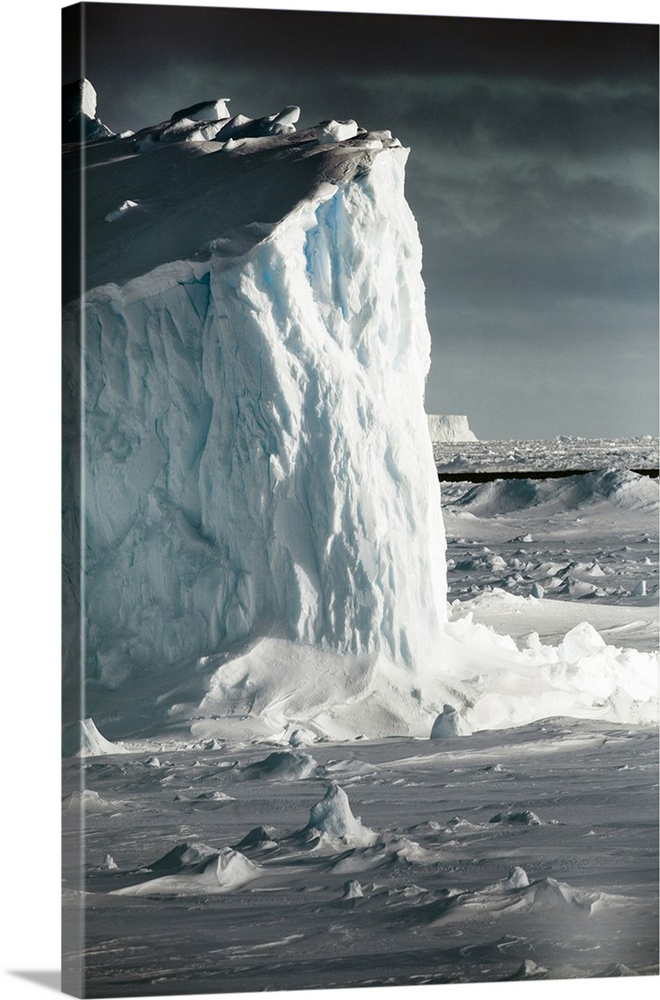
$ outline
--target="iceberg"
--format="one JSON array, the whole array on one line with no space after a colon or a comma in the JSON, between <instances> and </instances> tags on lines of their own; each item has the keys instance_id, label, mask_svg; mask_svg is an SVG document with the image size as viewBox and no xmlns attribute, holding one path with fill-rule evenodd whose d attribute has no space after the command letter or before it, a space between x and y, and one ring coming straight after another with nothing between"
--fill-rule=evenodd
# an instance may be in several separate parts
<instances>
[{"instance_id":1,"label":"iceberg","mask_svg":"<svg viewBox=\"0 0 660 1000\"><path fill-rule=\"evenodd\" d=\"M243 140L203 139L198 115L208 104L210 120L224 112L211 101L192 108L198 141L160 141L163 123L136 136L118 136L71 150L65 160L65 202L76 216L75 193L86 176L83 288L78 288L74 253L67 260L64 346L71 435L65 454L65 564L71 618L84 617L88 715L110 690L141 692L144 713L165 714L187 699L196 709L217 672L216 693L228 684L227 660L260 642L269 704L278 702L278 661L269 669L267 640L287 644L338 678L337 705L355 694L344 656L382 677L409 672L408 690L437 672L446 610L444 539L439 490L422 397L431 354L417 226L404 197L405 149L387 133L367 133L352 121L296 131L292 107L242 129ZM260 693L255 672L241 687L205 706L215 714L248 714ZM70 673L77 674L76 635L70 649ZM78 416L82 430L82 455L76 455ZM311 721L299 705L296 726Z\"/></svg>"},{"instance_id":2,"label":"iceberg","mask_svg":"<svg viewBox=\"0 0 660 1000\"><path fill-rule=\"evenodd\" d=\"M478 441L469 425L467 416L463 415L431 414L427 414L428 426L432 441L437 442L455 442Z\"/></svg>"},{"instance_id":3,"label":"iceberg","mask_svg":"<svg viewBox=\"0 0 660 1000\"><path fill-rule=\"evenodd\" d=\"M256 119L227 116L226 97L192 105L138 134L96 134L65 146L63 212L67 220L64 283L64 554L65 724L93 717L113 741L184 727L197 739L276 738L301 730L338 739L400 735L434 734L514 726L557 714L643 724L657 720L657 656L610 646L588 624L570 632L559 647L530 642L528 649L446 606L445 538L432 439L423 399L430 354L419 236L403 190L408 152L388 131L368 132L352 120L299 129L296 104ZM606 499L630 511L658 502L655 485L611 469L557 484L517 481L476 487L455 503L456 517L535 508L566 509ZM97 95L84 83L75 86L75 108L94 121ZM596 592L600 583L567 580L570 596ZM442 417L451 434L468 434L466 418ZM500 588L485 598L499 604L509 596ZM489 566L500 574L507 568L493 557Z\"/></svg>"}]
</instances>

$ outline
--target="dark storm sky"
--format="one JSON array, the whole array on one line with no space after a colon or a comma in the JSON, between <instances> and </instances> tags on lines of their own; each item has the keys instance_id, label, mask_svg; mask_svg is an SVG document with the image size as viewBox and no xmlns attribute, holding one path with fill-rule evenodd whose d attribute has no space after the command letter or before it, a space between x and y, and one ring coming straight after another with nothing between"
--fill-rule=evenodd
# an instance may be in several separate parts
<instances>
[{"instance_id":1,"label":"dark storm sky","mask_svg":"<svg viewBox=\"0 0 660 1000\"><path fill-rule=\"evenodd\" d=\"M262 116L294 102L302 107L301 127L329 118L354 118L366 128L389 128L411 150L405 191L420 227L433 355L425 405L430 412L466 413L478 437L626 436L658 432L658 311L657 204L658 26L357 13L353 14L125 4L87 4L85 57L82 72L70 28L64 30L64 83L85 74L99 92L99 117L114 130L135 129L167 118L177 109L203 99L228 95L233 113Z\"/></svg>"}]
</instances>

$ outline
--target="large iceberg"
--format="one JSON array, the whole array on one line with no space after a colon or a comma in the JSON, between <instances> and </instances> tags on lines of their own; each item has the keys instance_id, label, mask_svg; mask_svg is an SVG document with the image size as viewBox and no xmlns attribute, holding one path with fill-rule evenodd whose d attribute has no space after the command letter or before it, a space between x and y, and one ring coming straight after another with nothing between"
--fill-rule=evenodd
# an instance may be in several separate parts
<instances>
[{"instance_id":1,"label":"large iceberg","mask_svg":"<svg viewBox=\"0 0 660 1000\"><path fill-rule=\"evenodd\" d=\"M468 732L564 715L648 724L657 720L656 656L606 645L587 629L554 648L532 638L522 645L455 612L447 622L445 548L440 496L423 396L430 355L417 228L403 194L407 151L386 132L367 132L351 120L296 131L297 106L256 119L229 115L226 97L195 104L134 135L103 135L65 145L64 498L65 723L93 717L111 741L180 726L195 737L287 737L297 729L338 739L403 733L428 737L444 706L453 706ZM81 111L91 120L95 105L82 85Z\"/></svg>"},{"instance_id":2,"label":"large iceberg","mask_svg":"<svg viewBox=\"0 0 660 1000\"><path fill-rule=\"evenodd\" d=\"M205 122L177 114L152 130L67 148L64 203L74 232L83 177L85 194L80 273L73 244L64 278L66 296L64 348L70 448L65 449L65 596L71 624L69 667L74 692L78 669L77 617L81 614L88 715L117 688L126 714L132 697L145 717L175 711L184 702L199 714L263 714L280 702L279 722L307 723L329 698L336 716L358 697L380 697L392 732L398 698L411 700L419 732L429 725L447 694L438 690L437 703L421 708L418 687L438 674L446 612L444 541L438 484L422 397L430 356L417 228L404 196L405 149L387 133L369 133L351 123L328 122L296 133L291 109L265 118ZM281 709L284 687L317 687L315 709L298 694L294 713ZM258 666L231 674L227 660L242 662L258 646Z\"/></svg>"}]
</instances>

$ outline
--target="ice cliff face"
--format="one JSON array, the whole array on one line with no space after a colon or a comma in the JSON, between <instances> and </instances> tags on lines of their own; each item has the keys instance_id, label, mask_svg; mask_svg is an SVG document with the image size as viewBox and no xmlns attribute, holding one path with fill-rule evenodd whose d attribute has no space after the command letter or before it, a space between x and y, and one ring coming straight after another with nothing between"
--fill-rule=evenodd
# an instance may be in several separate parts
<instances>
[{"instance_id":1,"label":"ice cliff face","mask_svg":"<svg viewBox=\"0 0 660 1000\"><path fill-rule=\"evenodd\" d=\"M427 418L431 440L435 442L446 442L477 441L476 436L469 427L467 415L460 415L428 414Z\"/></svg>"},{"instance_id":2,"label":"ice cliff face","mask_svg":"<svg viewBox=\"0 0 660 1000\"><path fill-rule=\"evenodd\" d=\"M436 666L445 612L444 543L439 491L422 399L430 352L417 228L404 197L405 150L385 134L370 135L339 122L291 135L292 127L261 139L179 142L144 152L145 136L95 143L72 163L72 180L81 168L89 177L86 231L87 291L65 309L65 353L73 397L79 345L82 362L82 511L70 507L65 519L71 541L80 524L86 659L92 705L98 693L174 672L179 681L215 655L267 634L338 654L371 655L416 670ZM66 467L71 482L76 476L75 448ZM76 578L75 543L69 553L71 580ZM109 222L110 209L132 202Z\"/></svg>"}]
</instances>

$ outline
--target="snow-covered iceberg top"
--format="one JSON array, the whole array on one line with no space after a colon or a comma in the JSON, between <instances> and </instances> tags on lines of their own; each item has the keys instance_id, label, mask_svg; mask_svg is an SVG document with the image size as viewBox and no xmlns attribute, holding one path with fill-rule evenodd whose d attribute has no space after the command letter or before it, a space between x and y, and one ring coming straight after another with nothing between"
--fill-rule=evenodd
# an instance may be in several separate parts
<instances>
[{"instance_id":1,"label":"snow-covered iceberg top","mask_svg":"<svg viewBox=\"0 0 660 1000\"><path fill-rule=\"evenodd\" d=\"M348 182L369 168L378 153L401 145L388 131L369 132L354 121L324 121L313 127L296 131L301 109L294 104L258 119L229 113L228 98L212 98L174 112L169 119L133 133L115 135L96 118L96 93L88 80L64 87L65 145L63 167L63 217L67 220L63 260L64 298L71 301L81 293L77 240L83 171L86 189L84 224L85 265L82 276L87 290L111 282L123 283L171 261L207 259L213 252L231 260L258 245L299 203L312 199L322 185ZM89 138L82 150L77 138Z\"/></svg>"}]
</instances>

